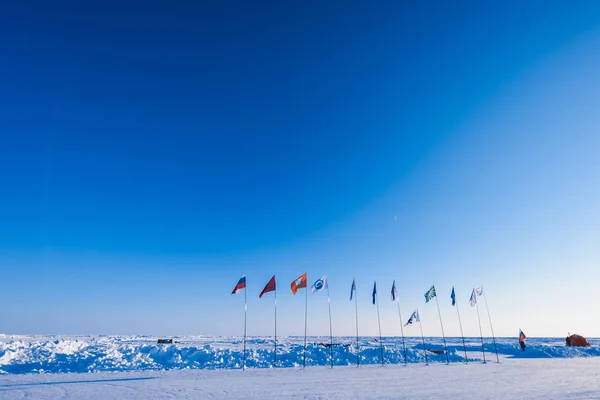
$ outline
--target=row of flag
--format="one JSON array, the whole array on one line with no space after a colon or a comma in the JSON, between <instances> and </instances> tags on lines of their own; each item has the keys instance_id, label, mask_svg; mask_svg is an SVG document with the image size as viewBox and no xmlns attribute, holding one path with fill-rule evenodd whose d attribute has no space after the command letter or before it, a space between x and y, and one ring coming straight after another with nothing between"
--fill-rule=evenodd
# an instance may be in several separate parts
<instances>
[{"instance_id":1,"label":"row of flag","mask_svg":"<svg viewBox=\"0 0 600 400\"><path fill-rule=\"evenodd\" d=\"M296 295L299 289L307 288L307 273L304 273L291 283L290 287L293 294ZM323 290L328 289L327 276L323 276L315 281L310 288L311 292L315 293ZM265 286L259 295L259 299L265 294L276 290L276 280L274 275ZM483 295L483 286L473 290L469 302L471 307L475 307L477 303L477 296ZM246 288L246 277L242 276L234 288L231 294L236 294L241 290ZM433 285L424 295L426 303L437 297L435 286ZM397 290L394 279L392 286L390 297L392 301L396 301L397 297ZM356 286L355 279L353 279L350 291L350 301L353 300L356 290ZM377 287L375 281L372 293L372 304L376 304ZM456 294L453 286L450 297L452 306L456 306ZM405 326L411 324L414 317L418 323L418 310L415 311Z\"/></svg>"},{"instance_id":2,"label":"row of flag","mask_svg":"<svg viewBox=\"0 0 600 400\"><path fill-rule=\"evenodd\" d=\"M404 327L418 323L421 330L421 334L426 364L427 362L427 353L418 307L414 310L404 325L398 300L396 284L394 279L390 293L390 299L398 304L398 310L400 321L400 326ZM424 293L425 303L430 303L434 298L437 306L440 322L442 336L444 341L444 352L446 355L447 362L449 362L443 324L435 285L433 285ZM307 273L306 272L290 283L290 289L295 296L300 289L308 289ZM316 293L327 289L328 303L330 304L329 292L327 276L323 276L315 281L310 288L312 293ZM455 288L453 286L450 296L452 306L456 308L459 322L465 355L465 360L467 360L467 353L462 330L462 324L460 320L460 313L457 305ZM259 298L270 292L277 291L275 274L268 282L260 293ZM478 306L477 297L484 295L483 286L472 291L469 303L471 307ZM232 294L236 294L243 289L246 289L246 276L243 275L233 289ZM379 305L377 294L377 284L374 282L372 294L372 301L373 305L377 305L377 314L379 322ZM329 305L331 363L333 368L333 336L331 330L331 309ZM356 283L354 278L350 290L350 301L356 300ZM275 300L275 338L274 367L276 364L276 357L277 353L276 344L276 325L277 303ZM481 331L481 324L478 307L477 313L482 341L482 351L485 363L485 353L483 345L483 335ZM307 311L305 307L305 342L304 349L306 358L306 331ZM245 349L246 329L246 319L245 317L244 330L244 347ZM496 350L496 356L498 357L494 334L492 329L492 336ZM383 365L384 361L383 356L383 348L381 344L381 360ZM358 314L357 317L357 345L358 347ZM404 334L402 331L403 345L404 347ZM359 364L358 353L357 354L357 365ZM379 323L380 335L381 338L381 327ZM487 299L485 303L487 309ZM490 318L490 328L491 326L491 316Z\"/></svg>"}]
</instances>

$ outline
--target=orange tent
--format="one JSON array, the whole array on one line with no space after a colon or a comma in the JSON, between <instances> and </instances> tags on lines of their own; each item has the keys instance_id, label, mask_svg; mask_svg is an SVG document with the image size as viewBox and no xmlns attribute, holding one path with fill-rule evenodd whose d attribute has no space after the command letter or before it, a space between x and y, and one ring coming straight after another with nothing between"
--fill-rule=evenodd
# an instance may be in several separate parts
<instances>
[{"instance_id":1,"label":"orange tent","mask_svg":"<svg viewBox=\"0 0 600 400\"><path fill-rule=\"evenodd\" d=\"M583 347L587 347L591 346L589 342L583 336L576 334L575 334L568 336L566 339L566 345L569 346Z\"/></svg>"}]
</instances>

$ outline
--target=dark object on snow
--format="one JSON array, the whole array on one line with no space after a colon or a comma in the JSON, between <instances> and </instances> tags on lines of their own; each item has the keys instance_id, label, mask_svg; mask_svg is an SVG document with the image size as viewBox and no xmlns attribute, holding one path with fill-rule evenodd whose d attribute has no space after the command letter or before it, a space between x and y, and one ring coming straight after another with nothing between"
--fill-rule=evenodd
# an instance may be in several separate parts
<instances>
[{"instance_id":1,"label":"dark object on snow","mask_svg":"<svg viewBox=\"0 0 600 400\"><path fill-rule=\"evenodd\" d=\"M157 344L173 344L173 339L158 339Z\"/></svg>"},{"instance_id":2,"label":"dark object on snow","mask_svg":"<svg viewBox=\"0 0 600 400\"><path fill-rule=\"evenodd\" d=\"M526 346L524 341L519 341L519 344L523 352L524 351L525 351Z\"/></svg>"},{"instance_id":3,"label":"dark object on snow","mask_svg":"<svg viewBox=\"0 0 600 400\"><path fill-rule=\"evenodd\" d=\"M332 346L332 344L328 343L314 343L314 345L318 346L322 346L327 348L331 348ZM333 343L333 346L337 346L350 347L351 345L349 344Z\"/></svg>"},{"instance_id":4,"label":"dark object on snow","mask_svg":"<svg viewBox=\"0 0 600 400\"><path fill-rule=\"evenodd\" d=\"M439 355L444 354L444 350L436 350L428 349L429 352Z\"/></svg>"},{"instance_id":5,"label":"dark object on snow","mask_svg":"<svg viewBox=\"0 0 600 400\"><path fill-rule=\"evenodd\" d=\"M566 337L566 345L570 347L570 346L581 347L588 347L592 345L582 336L577 334L574 334Z\"/></svg>"}]
</instances>

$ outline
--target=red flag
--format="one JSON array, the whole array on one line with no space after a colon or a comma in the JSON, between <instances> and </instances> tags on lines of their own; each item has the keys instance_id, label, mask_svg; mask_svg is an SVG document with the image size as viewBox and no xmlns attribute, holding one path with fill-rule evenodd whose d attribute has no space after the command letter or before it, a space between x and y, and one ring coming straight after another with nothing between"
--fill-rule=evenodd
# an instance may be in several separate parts
<instances>
[{"instance_id":1,"label":"red flag","mask_svg":"<svg viewBox=\"0 0 600 400\"><path fill-rule=\"evenodd\" d=\"M260 294L259 297L260 299L266 293L277 290L276 289L276 284L275 277L274 275L264 288Z\"/></svg>"},{"instance_id":2,"label":"red flag","mask_svg":"<svg viewBox=\"0 0 600 400\"><path fill-rule=\"evenodd\" d=\"M294 295L296 294L298 289L305 288L307 287L307 273L305 273L301 275L301 276L291 283L291 289Z\"/></svg>"}]
</instances>

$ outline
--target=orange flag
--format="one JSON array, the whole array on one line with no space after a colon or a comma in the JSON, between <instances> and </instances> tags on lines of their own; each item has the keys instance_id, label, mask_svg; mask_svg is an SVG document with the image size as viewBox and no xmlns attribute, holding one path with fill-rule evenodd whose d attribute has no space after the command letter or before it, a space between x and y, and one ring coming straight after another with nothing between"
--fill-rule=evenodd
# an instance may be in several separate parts
<instances>
[{"instance_id":1,"label":"orange flag","mask_svg":"<svg viewBox=\"0 0 600 400\"><path fill-rule=\"evenodd\" d=\"M291 289L294 295L296 294L298 289L305 288L307 287L307 273L305 273L291 283Z\"/></svg>"}]
</instances>

